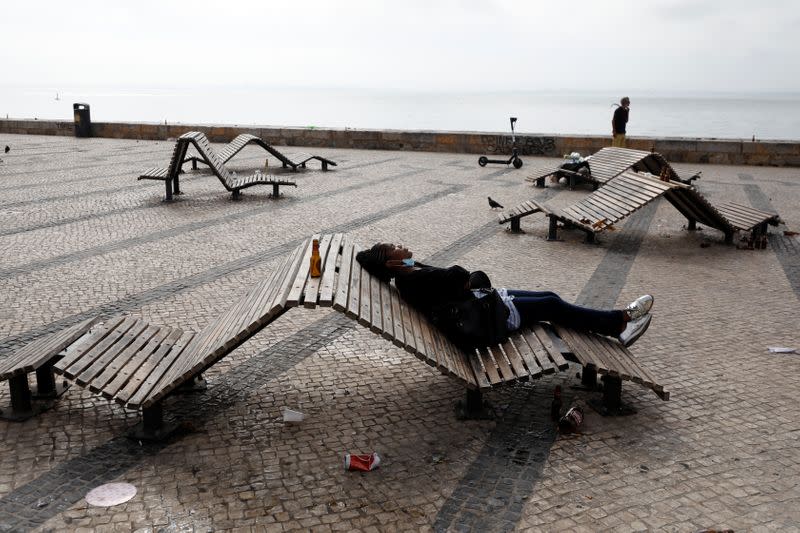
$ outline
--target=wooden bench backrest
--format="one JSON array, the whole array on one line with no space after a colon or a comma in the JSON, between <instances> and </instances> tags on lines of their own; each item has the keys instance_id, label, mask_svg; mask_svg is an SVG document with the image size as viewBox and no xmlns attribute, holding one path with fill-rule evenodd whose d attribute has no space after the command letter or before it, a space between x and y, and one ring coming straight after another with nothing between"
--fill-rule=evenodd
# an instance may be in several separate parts
<instances>
[{"instance_id":1,"label":"wooden bench backrest","mask_svg":"<svg viewBox=\"0 0 800 533\"><path fill-rule=\"evenodd\" d=\"M193 144L195 148L203 158L218 178L225 183L230 179L231 175L221 159L211 146L205 134L201 132L187 132L179 138L179 142L189 143ZM185 149L182 155L185 156ZM182 162L183 157L179 158ZM188 144L185 145L188 149Z\"/></svg>"},{"instance_id":2,"label":"wooden bench backrest","mask_svg":"<svg viewBox=\"0 0 800 533\"><path fill-rule=\"evenodd\" d=\"M153 389L152 393L142 400L142 406L147 407L161 399L181 384L217 361L279 316L286 308L286 299L300 265L300 259L310 240L297 247L265 280L252 288L245 296L197 333L174 364ZM131 407L138 407L132 403Z\"/></svg>"}]
</instances>

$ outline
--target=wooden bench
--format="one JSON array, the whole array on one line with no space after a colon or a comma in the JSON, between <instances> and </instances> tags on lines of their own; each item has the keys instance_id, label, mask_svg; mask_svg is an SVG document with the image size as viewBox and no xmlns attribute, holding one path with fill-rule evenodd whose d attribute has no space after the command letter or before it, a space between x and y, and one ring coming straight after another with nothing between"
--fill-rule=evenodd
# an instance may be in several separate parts
<instances>
[{"instance_id":1,"label":"wooden bench","mask_svg":"<svg viewBox=\"0 0 800 533\"><path fill-rule=\"evenodd\" d=\"M66 343L68 335L61 340L62 351L52 369L79 385L131 409L142 409L142 422L132 434L137 438L158 439L170 432L163 422L162 400L181 387L190 386L201 380L203 372L290 308L333 307L467 386L467 411L479 410L482 405L481 392L493 387L536 378L568 368L567 360L582 361L620 379L636 379L625 369L632 364L630 352L615 340L588 333L572 332L570 337L544 323L517 332L505 343L468 353L459 349L426 320L424 316L401 299L396 288L373 277L360 266L355 257L360 248L347 234L319 235L322 276L310 278L311 239L305 240L264 280L252 288L245 296L196 334L174 327L156 326L131 316L116 317L101 323L85 323L71 334L74 342ZM669 395L652 379L641 384L651 388L664 400Z\"/></svg>"},{"instance_id":2,"label":"wooden bench","mask_svg":"<svg viewBox=\"0 0 800 533\"><path fill-rule=\"evenodd\" d=\"M81 322L65 330L44 336L0 359L0 381L9 380L11 405L0 409L0 418L16 421L26 420L49 407L49 402L33 404L33 398L47 400L54 399L64 392L65 388L56 384L53 369L53 365L61 351L80 337L96 323L99 319L90 319ZM35 371L37 388L31 391L27 375Z\"/></svg>"},{"instance_id":3,"label":"wooden bench","mask_svg":"<svg viewBox=\"0 0 800 533\"><path fill-rule=\"evenodd\" d=\"M628 170L633 170L639 172L645 172L659 176L668 181L689 184L700 177L700 172L694 172L687 178L682 178L660 153L623 148L607 147L586 158L589 166L589 173L573 172L563 169L560 165L553 167L543 167L525 179L534 183L538 187L544 187L546 178L553 176L557 178L566 177L569 181L569 188L573 189L575 185L584 181L592 183L595 189Z\"/></svg>"},{"instance_id":4,"label":"wooden bench","mask_svg":"<svg viewBox=\"0 0 800 533\"><path fill-rule=\"evenodd\" d=\"M231 192L234 199L239 199L241 190L255 185L264 184L273 186L273 198L279 197L279 186L297 186L293 180L263 174L259 171L250 176L240 177L234 175L226 168L223 161L210 145L206 136L200 132L187 132L177 140L168 169L154 168L149 169L139 176L138 180L145 179L164 180L166 190L166 201L171 201L174 195L180 194L179 176L189 146L194 146L203 162L210 167L212 171L226 189Z\"/></svg>"},{"instance_id":5,"label":"wooden bench","mask_svg":"<svg viewBox=\"0 0 800 533\"><path fill-rule=\"evenodd\" d=\"M737 231L751 231L751 241L763 238L767 232L767 225L776 225L780 223L779 215L728 202L716 208L702 196L693 186L671 180L664 180L649 173L626 170L589 195L576 203L561 209L530 200L499 216L499 224L510 222L512 231L520 231L520 218L536 212L543 212L550 220L547 240L558 240L558 222L562 223L565 228L574 228L586 232L586 242L595 242L595 236L656 199L663 196L688 219L688 230L695 230L698 221L724 232L726 243L731 243Z\"/></svg>"},{"instance_id":6,"label":"wooden bench","mask_svg":"<svg viewBox=\"0 0 800 533\"><path fill-rule=\"evenodd\" d=\"M227 163L231 159L248 144L254 144L261 147L278 159L281 163L283 168L291 168L294 172L298 167L305 168L308 161L315 160L320 161L322 170L327 171L329 166L337 166L336 162L318 155L313 155L303 152L285 154L279 151L259 137L251 134L240 134L219 151L219 157L223 163ZM207 164L201 157L195 156L185 157L182 163L192 162L192 168L197 170L197 163Z\"/></svg>"}]
</instances>

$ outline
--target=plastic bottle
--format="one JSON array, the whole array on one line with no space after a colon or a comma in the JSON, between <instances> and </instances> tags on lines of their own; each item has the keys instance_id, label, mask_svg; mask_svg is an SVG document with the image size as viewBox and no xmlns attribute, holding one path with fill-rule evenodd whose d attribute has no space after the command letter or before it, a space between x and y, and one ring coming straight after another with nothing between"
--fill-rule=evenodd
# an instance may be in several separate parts
<instances>
[{"instance_id":1,"label":"plastic bottle","mask_svg":"<svg viewBox=\"0 0 800 533\"><path fill-rule=\"evenodd\" d=\"M312 244L312 253L310 259L310 268L309 272L311 277L321 277L321 259L319 251L319 239L313 239Z\"/></svg>"}]
</instances>

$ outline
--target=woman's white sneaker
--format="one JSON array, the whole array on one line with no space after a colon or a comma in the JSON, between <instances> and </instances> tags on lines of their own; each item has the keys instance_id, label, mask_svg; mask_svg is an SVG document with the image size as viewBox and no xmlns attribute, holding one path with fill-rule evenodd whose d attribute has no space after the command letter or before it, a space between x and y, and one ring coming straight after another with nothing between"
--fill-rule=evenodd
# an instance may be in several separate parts
<instances>
[{"instance_id":1,"label":"woman's white sneaker","mask_svg":"<svg viewBox=\"0 0 800 533\"><path fill-rule=\"evenodd\" d=\"M638 319L650 312L654 302L654 297L648 294L639 297L628 305L625 309L631 321Z\"/></svg>"},{"instance_id":2,"label":"woman's white sneaker","mask_svg":"<svg viewBox=\"0 0 800 533\"><path fill-rule=\"evenodd\" d=\"M624 331L619 335L618 339L624 346L629 347L644 334L649 327L652 317L649 313L634 320L628 322Z\"/></svg>"}]
</instances>

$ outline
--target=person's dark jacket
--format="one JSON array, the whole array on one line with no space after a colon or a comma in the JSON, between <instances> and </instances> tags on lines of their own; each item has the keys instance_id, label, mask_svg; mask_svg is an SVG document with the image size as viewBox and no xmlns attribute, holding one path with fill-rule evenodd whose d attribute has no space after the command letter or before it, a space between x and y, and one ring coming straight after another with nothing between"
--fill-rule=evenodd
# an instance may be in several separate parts
<instances>
[{"instance_id":1,"label":"person's dark jacket","mask_svg":"<svg viewBox=\"0 0 800 533\"><path fill-rule=\"evenodd\" d=\"M469 288L470 273L460 266L456 265L447 268L443 268L424 265L417 263L420 268L404 273L396 274L395 283L401 296L407 303L429 316L432 308L446 302L457 301L471 296Z\"/></svg>"}]
</instances>

